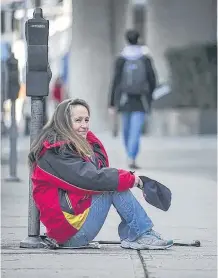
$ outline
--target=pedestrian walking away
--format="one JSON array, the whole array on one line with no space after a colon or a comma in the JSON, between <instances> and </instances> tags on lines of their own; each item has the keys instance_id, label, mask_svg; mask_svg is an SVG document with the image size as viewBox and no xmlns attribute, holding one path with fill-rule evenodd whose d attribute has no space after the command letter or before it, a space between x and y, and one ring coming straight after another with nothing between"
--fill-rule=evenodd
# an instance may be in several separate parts
<instances>
[{"instance_id":1,"label":"pedestrian walking away","mask_svg":"<svg viewBox=\"0 0 218 278\"><path fill-rule=\"evenodd\" d=\"M120 111L122 120L122 131L124 143L128 161L128 166L132 169L138 169L139 167L136 163L136 159L139 151L140 141L140 137L142 133L143 126L150 112L153 92L156 86L156 79L152 61L150 56L144 54L144 50L143 46L138 45L139 33L134 30L128 30L125 35L128 45L123 50L120 56L116 60L111 92L110 91L109 106L109 111L112 115Z\"/></svg>"}]
</instances>

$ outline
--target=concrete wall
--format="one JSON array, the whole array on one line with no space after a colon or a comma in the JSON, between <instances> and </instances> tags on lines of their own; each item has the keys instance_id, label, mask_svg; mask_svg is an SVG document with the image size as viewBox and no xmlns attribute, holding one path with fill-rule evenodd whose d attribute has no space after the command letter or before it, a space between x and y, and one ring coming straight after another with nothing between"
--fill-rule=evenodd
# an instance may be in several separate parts
<instances>
[{"instance_id":1,"label":"concrete wall","mask_svg":"<svg viewBox=\"0 0 218 278\"><path fill-rule=\"evenodd\" d=\"M147 0L147 10L146 15L147 19L146 28L147 43L153 55L155 62L160 83L169 79L167 65L164 55L165 51L170 47L179 47L197 43L213 42L216 41L216 0Z\"/></svg>"}]
</instances>

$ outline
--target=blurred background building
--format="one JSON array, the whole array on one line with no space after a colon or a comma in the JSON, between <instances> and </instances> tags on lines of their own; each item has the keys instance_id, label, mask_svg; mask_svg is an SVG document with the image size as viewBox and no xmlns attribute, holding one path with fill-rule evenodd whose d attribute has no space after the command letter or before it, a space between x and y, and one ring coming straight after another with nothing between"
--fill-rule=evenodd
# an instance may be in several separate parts
<instances>
[{"instance_id":1,"label":"blurred background building","mask_svg":"<svg viewBox=\"0 0 218 278\"><path fill-rule=\"evenodd\" d=\"M120 52L125 45L124 38L125 29L132 27L138 29L141 34L141 43L145 48L145 52L153 58L157 74L159 87L155 93L156 98L150 118L148 132L157 135L176 135L207 134L216 133L217 121L216 111L217 107L217 58L216 13L217 9L215 0L75 0L21 0L17 1L3 0L1 4L1 56L2 66L7 56L7 50L9 45L19 62L21 88L17 102L17 119L22 129L22 112L25 95L25 53L24 22L32 16L34 7L39 6L43 7L44 17L50 21L49 55L50 63L53 75L51 83L51 92L57 77L61 77L64 85L65 97L77 97L85 99L89 102L92 110L92 130L101 131L110 128L107 111L108 97L113 70L114 59ZM6 112L4 113L6 125L10 125L10 104L2 86L1 99ZM52 96L50 95L47 100L49 116L54 108L52 104Z\"/></svg>"},{"instance_id":2,"label":"blurred background building","mask_svg":"<svg viewBox=\"0 0 218 278\"><path fill-rule=\"evenodd\" d=\"M42 7L45 18L49 20L49 61L52 71L53 77L51 83L52 88L54 81L59 75L67 85L68 71L68 58L71 44L72 22L72 2L67 0L30 0L6 1L1 1L1 60L3 65L5 60L7 59L9 46L14 53L19 65L20 79L20 88L19 97L16 103L17 120L21 130L24 125L22 121L24 104L26 103L25 112L31 113L30 110L30 101L24 102L26 93L25 90L25 72L26 54L25 45L26 43L24 35L24 25L25 21L33 16L33 9L36 7ZM10 126L10 102L2 91L2 99L4 103L5 112L4 119L6 126ZM51 101L48 97L47 104ZM2 65L2 72L4 68ZM4 85L2 81L2 88ZM51 108L48 104L47 107Z\"/></svg>"}]
</instances>

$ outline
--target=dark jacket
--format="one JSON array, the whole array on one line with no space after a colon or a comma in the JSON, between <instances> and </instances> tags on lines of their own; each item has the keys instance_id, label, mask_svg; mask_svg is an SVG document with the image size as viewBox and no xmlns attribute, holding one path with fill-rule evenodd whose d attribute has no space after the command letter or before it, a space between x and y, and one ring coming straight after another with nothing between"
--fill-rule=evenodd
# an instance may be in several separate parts
<instances>
[{"instance_id":1,"label":"dark jacket","mask_svg":"<svg viewBox=\"0 0 218 278\"><path fill-rule=\"evenodd\" d=\"M121 80L122 72L124 64L127 59L138 58L142 58L145 64L146 70L146 74L145 79L147 79L149 87L149 91L147 95L143 96L145 97L150 108L152 100L152 94L156 86L156 80L155 73L153 68L151 59L143 54L142 47L137 45L133 45L125 47L121 55L116 59L111 91L109 102L109 106L118 108L119 111L127 112L138 111L143 111L147 110L143 104L143 100L141 96L129 95L126 104L121 107L120 102L120 95L118 92L119 85Z\"/></svg>"},{"instance_id":2,"label":"dark jacket","mask_svg":"<svg viewBox=\"0 0 218 278\"><path fill-rule=\"evenodd\" d=\"M92 132L88 132L87 139L93 148L95 157L91 159L79 156L76 152L72 152L69 148L59 153L60 146L66 142L59 142L52 144L47 141L44 142L44 146L39 159L33 170L31 177L33 184L33 198L40 212L40 219L46 228L46 232L49 237L54 239L59 243L63 243L76 234L83 224L88 216L93 194L99 194L105 191L125 191L134 186L135 178L133 174L127 171L113 168L109 168L109 164L107 154L101 142Z\"/></svg>"}]
</instances>

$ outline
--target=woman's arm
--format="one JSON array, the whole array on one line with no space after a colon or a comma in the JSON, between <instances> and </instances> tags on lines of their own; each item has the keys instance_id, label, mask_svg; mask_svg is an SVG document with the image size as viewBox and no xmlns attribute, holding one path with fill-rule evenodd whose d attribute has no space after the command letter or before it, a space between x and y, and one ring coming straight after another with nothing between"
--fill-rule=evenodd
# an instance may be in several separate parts
<instances>
[{"instance_id":1,"label":"woman's arm","mask_svg":"<svg viewBox=\"0 0 218 278\"><path fill-rule=\"evenodd\" d=\"M152 100L152 96L154 89L155 91L156 85L156 77L154 68L153 63L151 58L147 57L145 58L146 64L146 68L147 78L149 83L150 93L149 91L150 95L150 99Z\"/></svg>"},{"instance_id":2,"label":"woman's arm","mask_svg":"<svg viewBox=\"0 0 218 278\"><path fill-rule=\"evenodd\" d=\"M138 182L136 176L128 171L123 170L114 168L106 167L99 170L96 167L92 162L86 161L79 156L75 154L68 150L61 154L57 154L53 149L48 149L38 162L38 166L45 172L60 179L60 183L57 183L57 187L62 188L69 191L70 187L76 187L88 191L124 191L129 189L133 187Z\"/></svg>"}]
</instances>

